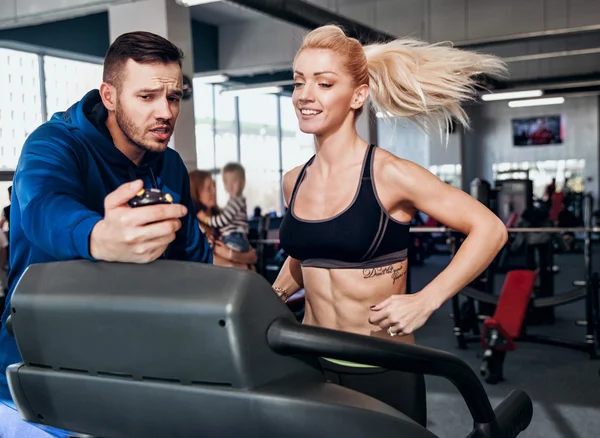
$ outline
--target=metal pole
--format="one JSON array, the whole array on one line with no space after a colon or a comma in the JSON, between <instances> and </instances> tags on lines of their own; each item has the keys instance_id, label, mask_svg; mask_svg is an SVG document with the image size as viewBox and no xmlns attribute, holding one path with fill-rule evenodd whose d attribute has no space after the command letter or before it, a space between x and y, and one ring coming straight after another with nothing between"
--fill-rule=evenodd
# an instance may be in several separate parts
<instances>
[{"instance_id":1,"label":"metal pole","mask_svg":"<svg viewBox=\"0 0 600 438\"><path fill-rule=\"evenodd\" d=\"M586 298L585 302L586 312L586 341L590 358L594 358L596 355L595 329L594 301L594 296L598 291L598 276L592 274L592 266L591 259L592 255L591 244L591 228L593 211L592 204L593 200L590 194L586 194L584 198L584 225L586 229L585 233L584 248L584 258L586 289Z\"/></svg>"},{"instance_id":2,"label":"metal pole","mask_svg":"<svg viewBox=\"0 0 600 438\"><path fill-rule=\"evenodd\" d=\"M280 198L280 214L283 214L284 212L285 201L282 187L283 181L283 148L282 144L283 138L283 133L281 111L281 97L279 94L277 97L277 135L278 139L279 159L279 176Z\"/></svg>"},{"instance_id":3,"label":"metal pole","mask_svg":"<svg viewBox=\"0 0 600 438\"><path fill-rule=\"evenodd\" d=\"M598 299L600 279L598 273L593 273L591 279L591 287L589 288L588 297L586 297L586 306L587 326L586 342L588 345L590 358L594 359L598 357L598 337L600 333L600 329L598 326Z\"/></svg>"},{"instance_id":4,"label":"metal pole","mask_svg":"<svg viewBox=\"0 0 600 438\"><path fill-rule=\"evenodd\" d=\"M216 160L217 151L216 150L216 138L217 132L216 99L216 94L215 85L211 85L212 101L212 135L213 157L213 162L211 167L211 171L217 169Z\"/></svg>"},{"instance_id":5,"label":"metal pole","mask_svg":"<svg viewBox=\"0 0 600 438\"><path fill-rule=\"evenodd\" d=\"M42 119L42 123L44 123L48 120L47 105L46 83L45 66L45 60L43 55L38 55L39 79L41 113Z\"/></svg>"},{"instance_id":6,"label":"metal pole","mask_svg":"<svg viewBox=\"0 0 600 438\"><path fill-rule=\"evenodd\" d=\"M241 125L240 121L239 102L239 96L235 96L234 100L235 120L236 141L237 151L237 161L241 163Z\"/></svg>"}]
</instances>

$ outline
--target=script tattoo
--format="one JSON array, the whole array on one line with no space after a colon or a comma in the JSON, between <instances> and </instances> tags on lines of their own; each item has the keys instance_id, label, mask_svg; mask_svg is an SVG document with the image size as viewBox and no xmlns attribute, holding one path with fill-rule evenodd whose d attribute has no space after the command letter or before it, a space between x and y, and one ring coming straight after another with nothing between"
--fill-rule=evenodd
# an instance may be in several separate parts
<instances>
[{"instance_id":1,"label":"script tattoo","mask_svg":"<svg viewBox=\"0 0 600 438\"><path fill-rule=\"evenodd\" d=\"M385 267L364 269L363 274L365 279L377 277L377 276L390 275L393 281L393 285L399 279L403 277L406 273L403 266L396 268L393 266L389 266Z\"/></svg>"}]
</instances>

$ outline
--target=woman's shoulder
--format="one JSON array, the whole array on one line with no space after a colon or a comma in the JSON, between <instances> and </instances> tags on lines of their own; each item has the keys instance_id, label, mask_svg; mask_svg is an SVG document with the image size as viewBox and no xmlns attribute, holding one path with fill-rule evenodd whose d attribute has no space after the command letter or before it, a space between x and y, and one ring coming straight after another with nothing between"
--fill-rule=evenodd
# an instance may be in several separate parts
<instances>
[{"instance_id":1,"label":"woman's shoulder","mask_svg":"<svg viewBox=\"0 0 600 438\"><path fill-rule=\"evenodd\" d=\"M400 157L389 151L380 147L377 147L374 154L373 170L378 175L376 176L384 178L393 177L391 178L397 177L399 173L404 174L410 172L413 167L420 167L415 163Z\"/></svg>"},{"instance_id":2,"label":"woman's shoulder","mask_svg":"<svg viewBox=\"0 0 600 438\"><path fill-rule=\"evenodd\" d=\"M400 157L385 149L378 148L374 157L373 170L374 176L378 182L388 185L400 188L410 188L416 185L422 185L438 179L435 175L420 165L412 161Z\"/></svg>"},{"instance_id":3,"label":"woman's shoulder","mask_svg":"<svg viewBox=\"0 0 600 438\"><path fill-rule=\"evenodd\" d=\"M286 207L290 200L294 187L299 176L305 164L294 167L293 169L292 169L284 173L282 184L283 191Z\"/></svg>"}]
</instances>

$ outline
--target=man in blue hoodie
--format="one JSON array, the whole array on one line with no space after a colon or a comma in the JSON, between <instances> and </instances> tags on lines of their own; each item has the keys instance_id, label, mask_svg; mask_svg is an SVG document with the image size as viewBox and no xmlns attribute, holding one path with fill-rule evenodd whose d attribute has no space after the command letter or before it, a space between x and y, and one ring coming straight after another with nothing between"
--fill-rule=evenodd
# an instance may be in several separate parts
<instances>
[{"instance_id":1,"label":"man in blue hoodie","mask_svg":"<svg viewBox=\"0 0 600 438\"><path fill-rule=\"evenodd\" d=\"M5 330L5 322L10 313L10 301L17 282L30 264L65 260L82 259L117 262L146 263L161 258L212 263L212 252L197 223L191 199L188 173L178 153L167 147L179 113L182 90L182 51L164 38L148 32L134 32L120 36L109 48L104 61L103 82L98 90L92 90L65 112L57 113L30 135L24 145L14 177L11 214L9 291L0 331L0 437L68 436L65 432L34 426L19 420L8 389L5 370L10 365L22 361L14 338ZM172 196L173 204L131 208L127 203L142 187L159 189Z\"/></svg>"}]
</instances>

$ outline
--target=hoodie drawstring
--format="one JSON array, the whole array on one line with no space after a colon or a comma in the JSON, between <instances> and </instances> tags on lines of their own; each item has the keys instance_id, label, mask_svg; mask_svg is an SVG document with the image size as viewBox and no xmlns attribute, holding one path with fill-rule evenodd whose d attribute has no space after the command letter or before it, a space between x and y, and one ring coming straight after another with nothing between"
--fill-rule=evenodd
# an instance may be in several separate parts
<instances>
[{"instance_id":1,"label":"hoodie drawstring","mask_svg":"<svg viewBox=\"0 0 600 438\"><path fill-rule=\"evenodd\" d=\"M151 188L160 189L152 169L153 168L149 167L148 168L150 174L151 182L153 187ZM135 170L131 165L129 168L128 166L128 173L131 181L133 181L137 179L139 179Z\"/></svg>"}]
</instances>

